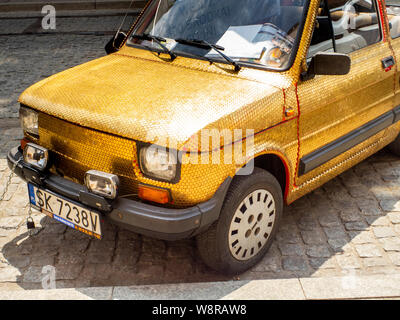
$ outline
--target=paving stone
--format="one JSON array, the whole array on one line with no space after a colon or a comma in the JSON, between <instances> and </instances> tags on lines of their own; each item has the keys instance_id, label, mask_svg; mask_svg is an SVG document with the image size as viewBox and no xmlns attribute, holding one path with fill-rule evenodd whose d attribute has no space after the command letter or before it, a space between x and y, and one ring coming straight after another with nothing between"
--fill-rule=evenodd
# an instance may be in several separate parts
<instances>
[{"instance_id":1,"label":"paving stone","mask_svg":"<svg viewBox=\"0 0 400 320\"><path fill-rule=\"evenodd\" d=\"M94 281L92 280L102 279L100 280L108 279L112 275L113 269L109 266L105 264L104 265L100 264L89 264L84 266L80 275L79 276L80 279L84 279Z\"/></svg>"},{"instance_id":2,"label":"paving stone","mask_svg":"<svg viewBox=\"0 0 400 320\"><path fill-rule=\"evenodd\" d=\"M325 213L327 214L323 214L318 217L319 222L322 227L336 227L341 225L341 222L337 215L334 213Z\"/></svg>"},{"instance_id":3,"label":"paving stone","mask_svg":"<svg viewBox=\"0 0 400 320\"><path fill-rule=\"evenodd\" d=\"M301 231L301 235L303 239L303 241L307 244L322 244L326 242L326 240L321 230L317 229L313 231Z\"/></svg>"},{"instance_id":4,"label":"paving stone","mask_svg":"<svg viewBox=\"0 0 400 320\"><path fill-rule=\"evenodd\" d=\"M77 253L61 251L57 257L57 261L59 265L64 265L79 264L83 264L85 260L85 258L84 256Z\"/></svg>"},{"instance_id":5,"label":"paving stone","mask_svg":"<svg viewBox=\"0 0 400 320\"><path fill-rule=\"evenodd\" d=\"M336 227L324 228L324 231L328 239L347 239L347 235L343 227L341 226Z\"/></svg>"},{"instance_id":6,"label":"paving stone","mask_svg":"<svg viewBox=\"0 0 400 320\"><path fill-rule=\"evenodd\" d=\"M80 240L87 241L88 239L87 235L83 233L78 231L71 228L67 228L65 233L64 236L66 240Z\"/></svg>"},{"instance_id":7,"label":"paving stone","mask_svg":"<svg viewBox=\"0 0 400 320\"><path fill-rule=\"evenodd\" d=\"M400 211L400 201L397 200L390 197L390 198L380 201L380 205L383 210L383 211L387 212L396 211Z\"/></svg>"},{"instance_id":8,"label":"paving stone","mask_svg":"<svg viewBox=\"0 0 400 320\"><path fill-rule=\"evenodd\" d=\"M112 252L91 252L89 253L88 253L85 259L87 263L96 264L96 263L100 264L104 264L111 263L113 255Z\"/></svg>"},{"instance_id":9,"label":"paving stone","mask_svg":"<svg viewBox=\"0 0 400 320\"><path fill-rule=\"evenodd\" d=\"M360 245L356 245L355 247L357 252L358 252L359 256L363 258L368 257L378 257L382 256L382 255L379 249L376 245L372 244L364 244Z\"/></svg>"},{"instance_id":10,"label":"paving stone","mask_svg":"<svg viewBox=\"0 0 400 320\"><path fill-rule=\"evenodd\" d=\"M115 241L102 241L94 240L92 241L91 242L88 251L88 253L109 253L113 251L114 251L115 247L116 246Z\"/></svg>"},{"instance_id":11,"label":"paving stone","mask_svg":"<svg viewBox=\"0 0 400 320\"><path fill-rule=\"evenodd\" d=\"M32 266L28 268L28 269L23 275L23 282L42 283L42 281L44 277L46 274L41 272L44 270L43 267L36 266Z\"/></svg>"},{"instance_id":12,"label":"paving stone","mask_svg":"<svg viewBox=\"0 0 400 320\"><path fill-rule=\"evenodd\" d=\"M81 254L87 251L89 246L90 246L91 241L90 239L86 237L85 239L79 240L75 239L71 240L65 239L64 246L63 244L62 250L65 252L70 251L68 252L72 252L76 254Z\"/></svg>"},{"instance_id":13,"label":"paving stone","mask_svg":"<svg viewBox=\"0 0 400 320\"><path fill-rule=\"evenodd\" d=\"M368 216L379 216L383 214L382 210L376 202L377 201L371 200L359 199L359 201L357 201L357 204L363 215Z\"/></svg>"},{"instance_id":14,"label":"paving stone","mask_svg":"<svg viewBox=\"0 0 400 320\"><path fill-rule=\"evenodd\" d=\"M390 227L373 227L373 231L376 237L379 238L386 238L396 236L396 234L394 230Z\"/></svg>"},{"instance_id":15,"label":"paving stone","mask_svg":"<svg viewBox=\"0 0 400 320\"><path fill-rule=\"evenodd\" d=\"M139 234L135 233L132 232L127 230L119 229L118 232L118 238L121 240L134 240L139 241L141 240L141 236Z\"/></svg>"},{"instance_id":16,"label":"paving stone","mask_svg":"<svg viewBox=\"0 0 400 320\"><path fill-rule=\"evenodd\" d=\"M24 268L30 265L30 261L31 259L29 256L25 255L21 256L19 256L11 258L8 259L11 265L17 268Z\"/></svg>"},{"instance_id":17,"label":"paving stone","mask_svg":"<svg viewBox=\"0 0 400 320\"><path fill-rule=\"evenodd\" d=\"M349 242L345 239L337 238L339 239L328 239L328 243L334 252L343 252L344 249L343 249L348 243Z\"/></svg>"},{"instance_id":18,"label":"paving stone","mask_svg":"<svg viewBox=\"0 0 400 320\"><path fill-rule=\"evenodd\" d=\"M83 267L82 265L76 264L72 264L68 265L56 265L56 280L73 280L77 278Z\"/></svg>"},{"instance_id":19,"label":"paving stone","mask_svg":"<svg viewBox=\"0 0 400 320\"><path fill-rule=\"evenodd\" d=\"M332 255L330 251L328 246L324 245L312 245L306 247L306 252L307 256L314 258L326 258L331 256Z\"/></svg>"},{"instance_id":20,"label":"paving stone","mask_svg":"<svg viewBox=\"0 0 400 320\"><path fill-rule=\"evenodd\" d=\"M375 243L375 239L371 232L367 231L360 232L356 231L350 231L348 233L351 239L351 242L355 244L356 244Z\"/></svg>"},{"instance_id":21,"label":"paving stone","mask_svg":"<svg viewBox=\"0 0 400 320\"><path fill-rule=\"evenodd\" d=\"M283 256L291 256L304 255L305 251L303 246L299 244L281 243L279 243L278 246L280 251Z\"/></svg>"},{"instance_id":22,"label":"paving stone","mask_svg":"<svg viewBox=\"0 0 400 320\"><path fill-rule=\"evenodd\" d=\"M294 257L283 257L282 259L283 269L289 271L306 271L309 269L307 261L307 259L302 257L296 256L292 256Z\"/></svg>"},{"instance_id":23,"label":"paving stone","mask_svg":"<svg viewBox=\"0 0 400 320\"><path fill-rule=\"evenodd\" d=\"M7 229L17 229L19 225L20 225L26 220L20 217L3 217L5 218L0 218L0 228Z\"/></svg>"},{"instance_id":24,"label":"paving stone","mask_svg":"<svg viewBox=\"0 0 400 320\"><path fill-rule=\"evenodd\" d=\"M400 224L400 212L389 212L387 216L388 216L389 220L394 224Z\"/></svg>"},{"instance_id":25,"label":"paving stone","mask_svg":"<svg viewBox=\"0 0 400 320\"><path fill-rule=\"evenodd\" d=\"M376 226L389 226L390 224L390 222L388 218L384 216L382 217L378 217L378 218L370 216L368 216L367 215L366 220L369 225Z\"/></svg>"},{"instance_id":26,"label":"paving stone","mask_svg":"<svg viewBox=\"0 0 400 320\"><path fill-rule=\"evenodd\" d=\"M272 273L280 272L282 268L281 256L280 252L277 247L273 244L270 249L261 261L261 262L256 265L252 270L256 271L267 272L274 272Z\"/></svg>"},{"instance_id":27,"label":"paving stone","mask_svg":"<svg viewBox=\"0 0 400 320\"><path fill-rule=\"evenodd\" d=\"M137 267L138 267L138 271L137 276L138 277L142 280L154 279L158 279L160 274L164 274L164 266L155 264L144 264L140 263Z\"/></svg>"},{"instance_id":28,"label":"paving stone","mask_svg":"<svg viewBox=\"0 0 400 320\"><path fill-rule=\"evenodd\" d=\"M157 253L161 253L161 254L165 253L166 249L166 247L165 242L159 240L147 238L143 238L143 241L142 246L144 251L149 251Z\"/></svg>"},{"instance_id":29,"label":"paving stone","mask_svg":"<svg viewBox=\"0 0 400 320\"><path fill-rule=\"evenodd\" d=\"M32 256L31 259L30 265L32 266L36 266L41 267L51 265L49 266L54 266L55 262L55 255L44 255L40 256Z\"/></svg>"},{"instance_id":30,"label":"paving stone","mask_svg":"<svg viewBox=\"0 0 400 320\"><path fill-rule=\"evenodd\" d=\"M118 248L117 248L113 257L113 263L115 264L130 265L134 266L138 262L140 255L140 247L136 248L138 249L133 249L122 246Z\"/></svg>"},{"instance_id":31,"label":"paving stone","mask_svg":"<svg viewBox=\"0 0 400 320\"><path fill-rule=\"evenodd\" d=\"M386 251L396 251L400 252L400 238L396 237L392 237L390 238L386 238L380 239L380 241L382 244L383 249Z\"/></svg>"},{"instance_id":32,"label":"paving stone","mask_svg":"<svg viewBox=\"0 0 400 320\"><path fill-rule=\"evenodd\" d=\"M388 255L393 264L397 266L400 266L400 253L398 252L392 252L388 253Z\"/></svg>"},{"instance_id":33,"label":"paving stone","mask_svg":"<svg viewBox=\"0 0 400 320\"><path fill-rule=\"evenodd\" d=\"M50 256L54 256L58 254L58 250L59 251L57 246L46 246L43 245L39 246L35 246L34 250L31 251L31 256L45 256L43 255Z\"/></svg>"},{"instance_id":34,"label":"paving stone","mask_svg":"<svg viewBox=\"0 0 400 320\"><path fill-rule=\"evenodd\" d=\"M49 234L41 233L39 237L37 238L38 240L38 246L49 247L59 247L65 244L65 239L64 241L63 235L57 234Z\"/></svg>"},{"instance_id":35,"label":"paving stone","mask_svg":"<svg viewBox=\"0 0 400 320\"><path fill-rule=\"evenodd\" d=\"M0 228L0 237L8 237L13 233L16 231L12 229L4 229Z\"/></svg>"},{"instance_id":36,"label":"paving stone","mask_svg":"<svg viewBox=\"0 0 400 320\"><path fill-rule=\"evenodd\" d=\"M179 279L180 277L184 277L189 275L194 272L193 271L192 261L189 259L181 259L183 258L178 259L168 260L166 264L166 276L172 276Z\"/></svg>"},{"instance_id":37,"label":"paving stone","mask_svg":"<svg viewBox=\"0 0 400 320\"><path fill-rule=\"evenodd\" d=\"M345 223L345 226L346 230L351 231L363 231L367 229L368 227L368 225L363 221L358 221L356 222L351 222Z\"/></svg>"},{"instance_id":38,"label":"paving stone","mask_svg":"<svg viewBox=\"0 0 400 320\"><path fill-rule=\"evenodd\" d=\"M167 258L184 258L191 257L193 254L193 249L189 247L185 246L171 246L173 247L168 247L167 254Z\"/></svg>"},{"instance_id":39,"label":"paving stone","mask_svg":"<svg viewBox=\"0 0 400 320\"><path fill-rule=\"evenodd\" d=\"M315 230L316 226L317 228L317 223L315 218L311 216L306 216L301 217L297 224L300 230L310 231Z\"/></svg>"},{"instance_id":40,"label":"paving stone","mask_svg":"<svg viewBox=\"0 0 400 320\"><path fill-rule=\"evenodd\" d=\"M312 268L317 269L333 269L337 268L337 266L335 262L334 257L328 259L324 258L311 258L309 261Z\"/></svg>"},{"instance_id":41,"label":"paving stone","mask_svg":"<svg viewBox=\"0 0 400 320\"><path fill-rule=\"evenodd\" d=\"M336 197L339 197L333 201L332 204L339 212L351 210L355 210L354 206L354 202L352 198L344 191L342 191L343 195L340 195L340 194Z\"/></svg>"},{"instance_id":42,"label":"paving stone","mask_svg":"<svg viewBox=\"0 0 400 320\"><path fill-rule=\"evenodd\" d=\"M375 196L378 200L382 209L385 211L391 211L395 208L395 204L398 202L393 198L393 194L388 188L384 186L380 186L378 181L373 181L370 189L371 191ZM367 181L362 181L365 182Z\"/></svg>"},{"instance_id":43,"label":"paving stone","mask_svg":"<svg viewBox=\"0 0 400 320\"><path fill-rule=\"evenodd\" d=\"M302 241L300 237L297 233L293 233L288 230L279 230L276 237L279 242L284 243L290 243L294 244L299 243Z\"/></svg>"},{"instance_id":44,"label":"paving stone","mask_svg":"<svg viewBox=\"0 0 400 320\"><path fill-rule=\"evenodd\" d=\"M341 268L345 270L348 269L359 269L361 268L361 264L355 256L349 255L336 255L335 257L337 262Z\"/></svg>"},{"instance_id":45,"label":"paving stone","mask_svg":"<svg viewBox=\"0 0 400 320\"><path fill-rule=\"evenodd\" d=\"M362 259L362 263L367 267L384 266L388 265L388 263L384 258L380 257L373 257L369 258L364 258Z\"/></svg>"},{"instance_id":46,"label":"paving stone","mask_svg":"<svg viewBox=\"0 0 400 320\"><path fill-rule=\"evenodd\" d=\"M60 223L58 224L54 224L46 225L45 229L44 227L43 233L48 234L63 234L67 228L68 227Z\"/></svg>"},{"instance_id":47,"label":"paving stone","mask_svg":"<svg viewBox=\"0 0 400 320\"><path fill-rule=\"evenodd\" d=\"M351 210L347 210L343 211L340 213L340 217L343 222L352 222L361 221L363 220L363 216L360 213L358 209L359 208L352 208Z\"/></svg>"},{"instance_id":48,"label":"paving stone","mask_svg":"<svg viewBox=\"0 0 400 320\"><path fill-rule=\"evenodd\" d=\"M11 266L7 266L0 269L0 283L3 282L19 282L20 280L21 274L19 270L18 269Z\"/></svg>"}]
</instances>

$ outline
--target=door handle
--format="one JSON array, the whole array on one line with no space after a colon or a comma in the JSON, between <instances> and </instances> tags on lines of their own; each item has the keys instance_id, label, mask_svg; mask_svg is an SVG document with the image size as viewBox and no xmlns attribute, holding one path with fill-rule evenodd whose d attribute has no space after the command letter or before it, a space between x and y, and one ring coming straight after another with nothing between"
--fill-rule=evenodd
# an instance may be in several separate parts
<instances>
[{"instance_id":1,"label":"door handle","mask_svg":"<svg viewBox=\"0 0 400 320\"><path fill-rule=\"evenodd\" d=\"M384 58L381 60L382 64L383 67L386 72L391 70L394 65L395 65L395 61L393 57L394 56L391 56Z\"/></svg>"}]
</instances>

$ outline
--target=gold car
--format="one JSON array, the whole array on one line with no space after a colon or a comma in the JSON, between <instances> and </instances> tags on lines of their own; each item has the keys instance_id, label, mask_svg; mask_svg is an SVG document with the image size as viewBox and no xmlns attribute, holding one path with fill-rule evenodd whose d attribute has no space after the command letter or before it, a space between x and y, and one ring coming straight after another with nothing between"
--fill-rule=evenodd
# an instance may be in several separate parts
<instances>
[{"instance_id":1,"label":"gold car","mask_svg":"<svg viewBox=\"0 0 400 320\"><path fill-rule=\"evenodd\" d=\"M386 146L400 155L400 110L399 75L396 62L400 54L400 0L361 0L151 0L128 32L116 34L106 46L108 55L52 76L31 86L20 97L20 116L25 138L8 155L9 166L27 182L31 205L51 217L100 240L105 220L139 233L162 239L175 240L196 236L200 255L209 266L224 273L240 273L256 264L269 248L279 225L284 203L289 204Z\"/></svg>"}]
</instances>

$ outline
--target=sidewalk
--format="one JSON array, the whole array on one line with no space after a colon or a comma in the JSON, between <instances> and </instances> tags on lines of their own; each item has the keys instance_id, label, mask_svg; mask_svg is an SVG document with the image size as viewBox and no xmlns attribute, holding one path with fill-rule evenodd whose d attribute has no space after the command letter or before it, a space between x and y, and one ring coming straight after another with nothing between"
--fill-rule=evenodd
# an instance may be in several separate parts
<instances>
[{"instance_id":1,"label":"sidewalk","mask_svg":"<svg viewBox=\"0 0 400 320\"><path fill-rule=\"evenodd\" d=\"M183 284L119 287L101 287L70 289L40 290L14 290L0 291L0 300L121 300L324 300L347 299L400 299L400 275L374 275L372 276L338 277L324 278L303 278L264 280L242 281L214 282L194 284Z\"/></svg>"}]
</instances>

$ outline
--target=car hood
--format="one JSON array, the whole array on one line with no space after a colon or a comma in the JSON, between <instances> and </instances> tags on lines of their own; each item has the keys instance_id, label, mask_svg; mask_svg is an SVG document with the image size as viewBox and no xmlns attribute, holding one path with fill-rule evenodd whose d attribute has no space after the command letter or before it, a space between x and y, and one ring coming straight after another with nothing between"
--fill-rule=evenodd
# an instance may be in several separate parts
<instances>
[{"instance_id":1,"label":"car hood","mask_svg":"<svg viewBox=\"0 0 400 320\"><path fill-rule=\"evenodd\" d=\"M180 148L195 134L202 129L246 129L261 130L280 121L282 117L282 88L289 85L287 78L282 74L246 68L238 74L234 73L231 66L223 64L211 64L206 61L179 57L173 62L164 61L153 53L138 49L126 47L119 52L64 71L39 82L26 90L20 97L20 102L35 109L76 124L140 141L163 144L161 140L167 137Z\"/></svg>"}]
</instances>

